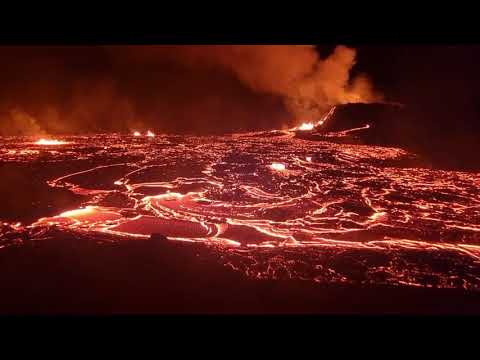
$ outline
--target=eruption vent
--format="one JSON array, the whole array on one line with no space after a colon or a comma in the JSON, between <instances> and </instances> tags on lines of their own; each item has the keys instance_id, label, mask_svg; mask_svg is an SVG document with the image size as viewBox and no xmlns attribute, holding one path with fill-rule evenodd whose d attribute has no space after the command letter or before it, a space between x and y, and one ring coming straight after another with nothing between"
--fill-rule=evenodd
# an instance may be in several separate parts
<instances>
[{"instance_id":1,"label":"eruption vent","mask_svg":"<svg viewBox=\"0 0 480 360\"><path fill-rule=\"evenodd\" d=\"M313 130L314 126L314 124L312 123L304 123L297 129L303 131L308 131Z\"/></svg>"}]
</instances>

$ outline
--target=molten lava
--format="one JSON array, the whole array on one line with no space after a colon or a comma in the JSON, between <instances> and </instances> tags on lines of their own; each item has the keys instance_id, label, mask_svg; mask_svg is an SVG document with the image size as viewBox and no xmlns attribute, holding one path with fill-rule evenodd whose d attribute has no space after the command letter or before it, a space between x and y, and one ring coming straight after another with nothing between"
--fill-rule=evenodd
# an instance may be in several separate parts
<instances>
[{"instance_id":1,"label":"molten lava","mask_svg":"<svg viewBox=\"0 0 480 360\"><path fill-rule=\"evenodd\" d=\"M290 129L290 131L311 131L315 129L315 127L318 127L323 125L328 119L332 117L336 109L336 107L335 106L330 109L328 113L324 115L322 119L321 119L315 124L311 122L302 123L300 126Z\"/></svg>"},{"instance_id":2,"label":"molten lava","mask_svg":"<svg viewBox=\"0 0 480 360\"><path fill-rule=\"evenodd\" d=\"M303 123L299 128L298 126L298 130L305 131L309 131L313 130L314 126L314 124L310 122L311 123Z\"/></svg>"},{"instance_id":3,"label":"molten lava","mask_svg":"<svg viewBox=\"0 0 480 360\"><path fill-rule=\"evenodd\" d=\"M59 209L56 216L25 221L18 217L0 228L0 247L14 238L44 239L64 231L71 236L87 237L91 239L147 239L153 233L162 234L170 240L204 243L213 250L221 263L256 279L301 279L324 283L352 283L401 285L448 288L480 289L480 182L478 173L436 170L422 165L416 156L398 148L303 140L290 131L267 138L263 132L204 138L198 137L157 135L154 142L141 142L115 135L76 137L71 146L39 151L33 141L1 138L0 159L5 167L26 168L39 161L47 170L45 179L52 190L70 191L79 200ZM334 134L338 136L368 129L366 125ZM51 204L48 200L45 204L45 217ZM13 226L20 220L27 225ZM48 177L53 173L58 174L56 179ZM46 193L53 198L57 192Z\"/></svg>"},{"instance_id":4,"label":"molten lava","mask_svg":"<svg viewBox=\"0 0 480 360\"><path fill-rule=\"evenodd\" d=\"M43 138L34 143L37 145L55 146L60 145L64 145L69 143L67 142L53 139L43 139Z\"/></svg>"},{"instance_id":5,"label":"molten lava","mask_svg":"<svg viewBox=\"0 0 480 360\"><path fill-rule=\"evenodd\" d=\"M286 170L286 168L284 164L275 162L271 164L270 167L271 168L274 170L278 171L282 171Z\"/></svg>"}]
</instances>

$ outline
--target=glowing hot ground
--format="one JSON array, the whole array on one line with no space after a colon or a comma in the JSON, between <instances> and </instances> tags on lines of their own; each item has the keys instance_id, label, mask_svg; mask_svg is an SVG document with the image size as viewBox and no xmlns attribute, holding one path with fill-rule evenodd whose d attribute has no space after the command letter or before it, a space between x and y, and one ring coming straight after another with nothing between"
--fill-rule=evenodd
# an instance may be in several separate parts
<instances>
[{"instance_id":1,"label":"glowing hot ground","mask_svg":"<svg viewBox=\"0 0 480 360\"><path fill-rule=\"evenodd\" d=\"M34 142L18 138L3 138L0 156L1 163L27 167L39 163L53 175L46 178L50 191L63 189L81 198L81 207L62 208L53 216L45 214L32 223L20 225L15 221L5 222L0 233L0 248L19 242L22 237L41 238L52 229L94 238L107 236L117 240L146 238L155 233L166 235L170 240L203 243L219 254L218 261L255 279L279 279L290 278L327 283L387 284L450 288L480 289L480 177L475 173L435 170L419 166L415 156L401 149L303 140L294 137L292 132L240 134L222 137L196 137L149 135L150 139L116 135L104 135L72 138L68 148L59 147L52 151L40 151Z\"/></svg>"},{"instance_id":2,"label":"glowing hot ground","mask_svg":"<svg viewBox=\"0 0 480 360\"><path fill-rule=\"evenodd\" d=\"M64 141L53 139L43 139L43 138L35 142L36 145L44 145L49 146L64 145L69 143Z\"/></svg>"}]
</instances>

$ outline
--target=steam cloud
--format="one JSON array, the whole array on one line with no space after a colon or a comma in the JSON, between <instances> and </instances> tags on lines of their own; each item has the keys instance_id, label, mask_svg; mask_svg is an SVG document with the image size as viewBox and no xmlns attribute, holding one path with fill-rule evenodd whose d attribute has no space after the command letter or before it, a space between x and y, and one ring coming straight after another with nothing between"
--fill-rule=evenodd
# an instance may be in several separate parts
<instances>
[{"instance_id":1,"label":"steam cloud","mask_svg":"<svg viewBox=\"0 0 480 360\"><path fill-rule=\"evenodd\" d=\"M355 64L356 50L338 45L330 56L322 59L313 45L207 45L203 46L125 46L41 49L23 49L1 48L0 52L11 56L0 64L5 69L11 68L11 73L0 92L0 134L38 134L48 132L122 131L150 127L166 131L211 130L223 122L225 130L256 126L262 128L273 128L284 122L314 121L333 105L354 102L370 102L382 100L364 74L351 79L351 70Z\"/></svg>"}]
</instances>

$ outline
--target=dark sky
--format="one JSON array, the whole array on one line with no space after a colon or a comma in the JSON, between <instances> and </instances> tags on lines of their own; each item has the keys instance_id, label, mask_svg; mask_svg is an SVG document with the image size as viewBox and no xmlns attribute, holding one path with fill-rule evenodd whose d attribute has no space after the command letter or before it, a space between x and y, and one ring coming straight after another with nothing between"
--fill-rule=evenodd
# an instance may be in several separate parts
<instances>
[{"instance_id":1,"label":"dark sky","mask_svg":"<svg viewBox=\"0 0 480 360\"><path fill-rule=\"evenodd\" d=\"M414 122L420 129L451 138L458 137L475 139L479 136L480 124L480 98L479 94L480 74L480 46L474 45L462 45L454 46L440 45L432 46L426 45L404 46L370 46L358 47L359 66L371 76L375 85L392 99L404 103L411 109L409 121Z\"/></svg>"},{"instance_id":2,"label":"dark sky","mask_svg":"<svg viewBox=\"0 0 480 360\"><path fill-rule=\"evenodd\" d=\"M127 131L134 127L151 127L159 131L204 133L258 128L262 129L275 128L294 121L279 96L254 91L236 78L234 74L221 67L207 66L200 70L193 65L176 61L174 56L160 52L151 61L149 52L135 51L112 51L101 46L61 48L40 46L36 47L0 47L0 128L9 127L13 121L29 124L34 122L47 132L87 132L120 130ZM418 127L457 136L476 136L478 132L479 105L477 91L480 78L480 47L471 45L446 46L407 45L352 45L357 51L357 62L352 73L366 73L371 79L375 88L381 91L387 100L402 102L412 109L410 121L418 123ZM317 46L323 58L331 53L333 46Z\"/></svg>"}]
</instances>

